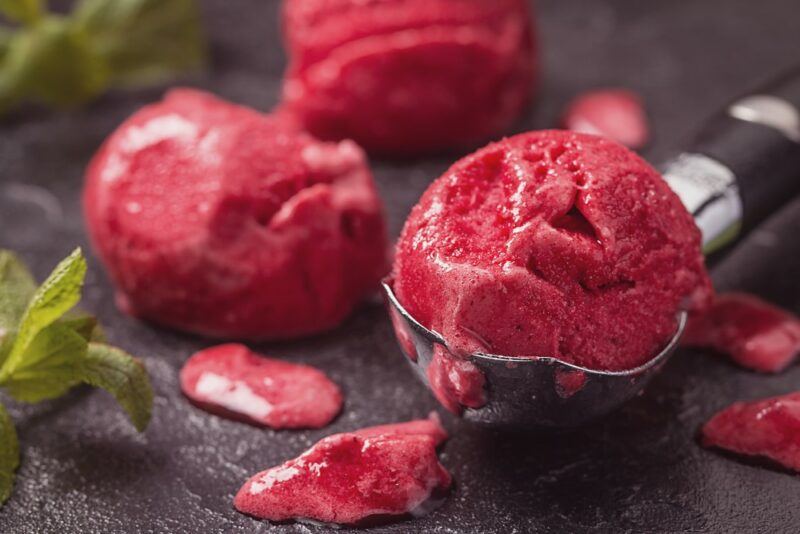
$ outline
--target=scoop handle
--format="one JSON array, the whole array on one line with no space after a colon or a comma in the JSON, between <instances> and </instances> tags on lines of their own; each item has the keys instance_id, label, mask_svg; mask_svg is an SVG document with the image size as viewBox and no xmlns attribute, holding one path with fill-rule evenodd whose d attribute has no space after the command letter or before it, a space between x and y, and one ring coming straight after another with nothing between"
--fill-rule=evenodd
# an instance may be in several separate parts
<instances>
[{"instance_id":1,"label":"scoop handle","mask_svg":"<svg viewBox=\"0 0 800 534\"><path fill-rule=\"evenodd\" d=\"M707 123L690 148L668 163L665 169L665 178L694 216L703 234L704 251L710 252L721 247L755 226L793 197L800 194L800 67L788 73L757 91L737 99Z\"/></svg>"}]
</instances>

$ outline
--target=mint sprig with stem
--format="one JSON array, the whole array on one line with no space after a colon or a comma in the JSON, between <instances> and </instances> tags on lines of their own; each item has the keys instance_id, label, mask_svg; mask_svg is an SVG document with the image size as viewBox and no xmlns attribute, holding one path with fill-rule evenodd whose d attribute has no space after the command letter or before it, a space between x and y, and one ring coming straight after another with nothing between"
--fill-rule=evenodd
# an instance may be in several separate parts
<instances>
[{"instance_id":1,"label":"mint sprig with stem","mask_svg":"<svg viewBox=\"0 0 800 534\"><path fill-rule=\"evenodd\" d=\"M0 14L14 25L0 25L0 114L24 102L30 102L61 108L74 106L90 100L112 87L138 86L155 83L185 72L201 69L206 63L206 47L196 0L78 0L67 16L50 13L42 0L0 0Z\"/></svg>"},{"instance_id":2,"label":"mint sprig with stem","mask_svg":"<svg viewBox=\"0 0 800 534\"><path fill-rule=\"evenodd\" d=\"M92 316L75 314L72 309L79 303L87 266L80 249L76 250L62 261L38 288L24 264L10 251L0 250L0 387L15 401L34 403L59 397L75 386L82 383L101 388L112 394L138 431L143 431L149 423L153 402L153 392L146 370L140 361L121 350L101 342L96 320ZM13 486L14 473L19 463L19 445L13 422L4 407L0 403L0 505L9 497Z\"/></svg>"}]
</instances>

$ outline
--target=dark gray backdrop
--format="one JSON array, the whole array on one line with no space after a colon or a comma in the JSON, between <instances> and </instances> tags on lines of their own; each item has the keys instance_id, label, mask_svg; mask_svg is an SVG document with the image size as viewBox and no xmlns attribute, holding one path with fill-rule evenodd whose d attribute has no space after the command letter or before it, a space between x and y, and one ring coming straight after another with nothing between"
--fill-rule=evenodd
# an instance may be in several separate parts
<instances>
[{"instance_id":1,"label":"dark gray backdrop","mask_svg":"<svg viewBox=\"0 0 800 534\"><path fill-rule=\"evenodd\" d=\"M11 406L22 441L23 458L14 494L0 513L0 532L304 532L315 529L298 525L273 526L239 515L231 507L232 496L248 475L294 456L324 435L369 425L421 417L437 406L403 363L380 305L366 306L336 332L299 342L261 346L269 354L319 366L341 384L346 394L346 411L329 429L304 432L272 432L216 418L191 408L180 395L176 375L184 359L209 341L153 328L123 316L113 307L112 292L97 262L92 260L83 306L99 315L112 341L145 359L157 392L153 422L146 434L138 436L106 393L79 388L58 402L31 407ZM423 519L375 530L390 532L622 532L626 531L793 532L800 530L800 480L791 474L746 463L697 447L696 428L718 409L735 400L783 393L800 387L800 368L776 377L759 376L731 366L723 358L683 350L641 397L601 423L567 435L512 436L483 431L445 417L452 436L441 457L457 481L453 494L441 508ZM696 0L690 1L592 0L541 0L539 9L544 79L536 105L517 129L553 127L564 102L580 91L594 86L622 85L643 93L652 120L655 140L644 155L658 163L678 147L713 109L752 84L800 61L800 4L795 0ZM32 110L0 121L0 246L17 249L41 278L77 244L86 245L78 203L83 167L103 139L123 118L164 91L157 89L111 94L81 111L57 114ZM210 73L185 82L212 90L225 97L266 110L276 103L283 59L277 27L277 0L206 0L202 4L214 56ZM796 201L758 230L714 271L718 287L750 290L800 312L800 201ZM400 163L374 162L375 173L388 208L392 237L422 190L456 157Z\"/></svg>"}]
</instances>

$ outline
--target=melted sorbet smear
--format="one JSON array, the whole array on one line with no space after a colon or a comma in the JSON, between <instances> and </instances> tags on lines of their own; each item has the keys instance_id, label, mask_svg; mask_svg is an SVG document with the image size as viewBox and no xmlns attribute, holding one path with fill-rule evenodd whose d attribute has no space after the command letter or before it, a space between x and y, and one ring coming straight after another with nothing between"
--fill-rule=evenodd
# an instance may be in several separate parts
<instances>
[{"instance_id":1,"label":"melted sorbet smear","mask_svg":"<svg viewBox=\"0 0 800 534\"><path fill-rule=\"evenodd\" d=\"M438 460L436 449L448 436L433 413L428 419L368 428L326 437L298 457L254 475L241 488L235 498L234 505L240 512L260 518L275 521L298 520L353 525L362 525L365 521L417 513L431 501L431 497L442 493L450 487L451 477Z\"/></svg>"},{"instance_id":2,"label":"melted sorbet smear","mask_svg":"<svg viewBox=\"0 0 800 534\"><path fill-rule=\"evenodd\" d=\"M341 410L343 401L339 388L321 372L309 366L289 363L255 354L241 344L225 344L198 352L188 360L181 371L180 378L182 391L194 404L210 412L227 417L277 429L292 428L320 428L330 423Z\"/></svg>"},{"instance_id":3,"label":"melted sorbet smear","mask_svg":"<svg viewBox=\"0 0 800 534\"><path fill-rule=\"evenodd\" d=\"M732 405L714 416L702 429L703 444L728 450L740 454L767 458L795 471L800 471L800 391L785 395L752 402L740 402Z\"/></svg>"}]
</instances>

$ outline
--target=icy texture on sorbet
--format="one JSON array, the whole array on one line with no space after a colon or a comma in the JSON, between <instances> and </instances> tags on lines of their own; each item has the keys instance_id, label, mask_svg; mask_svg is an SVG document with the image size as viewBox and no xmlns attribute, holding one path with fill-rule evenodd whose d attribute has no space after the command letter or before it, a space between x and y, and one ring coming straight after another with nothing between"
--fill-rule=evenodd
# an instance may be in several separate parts
<instances>
[{"instance_id":1,"label":"icy texture on sorbet","mask_svg":"<svg viewBox=\"0 0 800 534\"><path fill-rule=\"evenodd\" d=\"M515 120L531 96L536 64L528 2L524 0L287 0L284 11L284 28L290 61L284 85L284 101L314 135L324 139L352 138L369 150L400 154L435 151L483 141L506 128Z\"/></svg>"},{"instance_id":2,"label":"icy texture on sorbet","mask_svg":"<svg viewBox=\"0 0 800 534\"><path fill-rule=\"evenodd\" d=\"M322 143L299 131L288 114L268 116L197 91L179 90L170 92L162 102L147 106L123 123L105 143L88 168L84 198L85 215L93 244L116 285L122 310L169 326L213 336L248 338L287 338L320 331L336 326L365 294L375 288L386 267L384 225L381 205L362 151L353 142Z\"/></svg>"},{"instance_id":3,"label":"icy texture on sorbet","mask_svg":"<svg viewBox=\"0 0 800 534\"><path fill-rule=\"evenodd\" d=\"M792 314L774 306L752 295L737 293L718 295L708 310L693 316L682 339L682 345L708 347L729 355L735 362L744 367L762 372L775 373L786 369L795 359L800 350L800 319Z\"/></svg>"},{"instance_id":4,"label":"icy texture on sorbet","mask_svg":"<svg viewBox=\"0 0 800 534\"><path fill-rule=\"evenodd\" d=\"M603 136L620 143L631 148L639 148L645 145L649 138L649 129L648 122L641 99L638 95L630 91L622 89L610 89L587 92L579 96L568 105L562 120L564 128L578 132Z\"/></svg>"},{"instance_id":5,"label":"icy texture on sorbet","mask_svg":"<svg viewBox=\"0 0 800 534\"><path fill-rule=\"evenodd\" d=\"M800 471L800 392L752 402L739 402L715 415L702 429L703 444L710 447L717 447L741 454L768 458L792 470Z\"/></svg>"},{"instance_id":6,"label":"icy texture on sorbet","mask_svg":"<svg viewBox=\"0 0 800 534\"><path fill-rule=\"evenodd\" d=\"M678 198L653 168L625 147L599 137L562 131L543 131L519 135L488 146L463 159L432 184L410 214L399 241L394 269L395 291L401 303L420 323L441 333L456 353L464 354L478 351L516 356L552 356L588 367L614 370L632 368L652 358L676 331L676 312L683 306L706 301L711 291L700 249L700 232Z\"/></svg>"},{"instance_id":7,"label":"icy texture on sorbet","mask_svg":"<svg viewBox=\"0 0 800 534\"><path fill-rule=\"evenodd\" d=\"M257 474L248 480L235 496L234 505L241 512L268 520L309 519L328 523L355 524L367 519L381 516L402 515L414 510L427 501L435 491L448 489L451 482L450 475L438 461L436 448L447 436L436 417L432 416L429 420L368 428L354 432L333 435L323 439L297 458Z\"/></svg>"},{"instance_id":8,"label":"icy texture on sorbet","mask_svg":"<svg viewBox=\"0 0 800 534\"><path fill-rule=\"evenodd\" d=\"M225 344L200 351L187 360L180 373L181 390L193 403L210 412L227 417L278 429L291 428L320 428L330 423L341 410L343 400L340 390L324 373L310 366L294 364L258 355L241 344Z\"/></svg>"}]
</instances>

